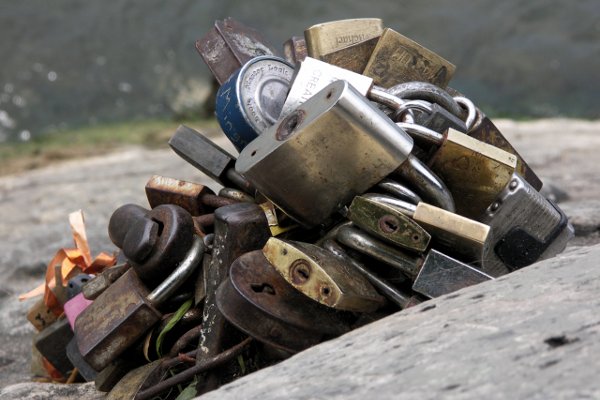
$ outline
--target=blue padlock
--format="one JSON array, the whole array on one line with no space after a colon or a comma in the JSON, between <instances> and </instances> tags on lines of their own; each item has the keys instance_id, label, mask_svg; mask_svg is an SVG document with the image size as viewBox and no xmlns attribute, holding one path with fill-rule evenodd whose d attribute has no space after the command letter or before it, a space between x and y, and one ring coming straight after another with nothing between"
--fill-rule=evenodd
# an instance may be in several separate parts
<instances>
[{"instance_id":1,"label":"blue padlock","mask_svg":"<svg viewBox=\"0 0 600 400\"><path fill-rule=\"evenodd\" d=\"M249 143L267 128L272 125L278 120L289 89L294 72L293 66L281 58L270 56L260 56L250 60L235 73L219 88L216 98L216 116L223 131L239 152Z\"/></svg>"}]
</instances>

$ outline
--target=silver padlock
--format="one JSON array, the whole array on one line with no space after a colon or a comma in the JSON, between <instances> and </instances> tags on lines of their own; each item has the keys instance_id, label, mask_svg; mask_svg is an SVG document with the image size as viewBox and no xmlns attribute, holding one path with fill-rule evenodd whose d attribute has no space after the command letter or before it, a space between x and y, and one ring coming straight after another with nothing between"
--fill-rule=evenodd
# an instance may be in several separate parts
<instances>
[{"instance_id":1,"label":"silver padlock","mask_svg":"<svg viewBox=\"0 0 600 400\"><path fill-rule=\"evenodd\" d=\"M281 113L282 117L287 115L315 94L331 83L338 80L344 80L348 82L361 94L376 102L388 107L394 110L399 108L405 103L399 97L389 93L386 89L373 85L373 79L355 72L309 57L307 57L299 63Z\"/></svg>"},{"instance_id":2,"label":"silver padlock","mask_svg":"<svg viewBox=\"0 0 600 400\"><path fill-rule=\"evenodd\" d=\"M491 226L492 243L485 257L485 261L482 269L490 275L497 276L508 273L531 264L537 261L552 257L564 250L568 242L574 235L574 230L563 211L554 203L546 199L529 184L519 174L514 173L510 181L479 220Z\"/></svg>"},{"instance_id":3,"label":"silver padlock","mask_svg":"<svg viewBox=\"0 0 600 400\"><path fill-rule=\"evenodd\" d=\"M280 58L271 56L260 56L252 59L245 64L225 82L219 89L216 96L216 116L223 131L239 152L253 139L278 120L288 91L294 70L292 65Z\"/></svg>"},{"instance_id":4,"label":"silver padlock","mask_svg":"<svg viewBox=\"0 0 600 400\"><path fill-rule=\"evenodd\" d=\"M363 192L380 181L408 159L413 145L412 139L345 81L336 81L312 97L293 112L263 133L242 151L236 163L236 170L246 177L265 196L291 217L308 227L323 223L330 215L350 202L354 196Z\"/></svg>"}]
</instances>

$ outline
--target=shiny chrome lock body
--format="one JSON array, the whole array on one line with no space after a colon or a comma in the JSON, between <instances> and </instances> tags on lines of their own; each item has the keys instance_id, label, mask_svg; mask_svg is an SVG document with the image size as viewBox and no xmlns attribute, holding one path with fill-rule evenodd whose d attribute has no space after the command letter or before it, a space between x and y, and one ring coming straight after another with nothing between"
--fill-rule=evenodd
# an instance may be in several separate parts
<instances>
[{"instance_id":1,"label":"shiny chrome lock body","mask_svg":"<svg viewBox=\"0 0 600 400\"><path fill-rule=\"evenodd\" d=\"M216 96L216 116L224 133L239 151L266 129L278 120L288 91L294 70L293 66L281 58L266 56L252 58L238 71L231 76L219 89Z\"/></svg>"},{"instance_id":2,"label":"shiny chrome lock body","mask_svg":"<svg viewBox=\"0 0 600 400\"><path fill-rule=\"evenodd\" d=\"M485 223L490 225L492 232L492 245L488 252L482 269L491 275L496 276L502 275L531 264L537 261L552 257L564 250L568 242L574 236L574 230L563 211L554 203L546 199L530 185L520 175L515 173L510 181L490 205L480 219Z\"/></svg>"},{"instance_id":3,"label":"shiny chrome lock body","mask_svg":"<svg viewBox=\"0 0 600 400\"><path fill-rule=\"evenodd\" d=\"M345 81L336 81L303 104L292 113L267 130L242 151L236 163L236 170L246 177L265 196L292 218L307 227L320 224L336 211L351 201L354 196L363 192L378 182L407 160L413 145L412 139L398 128L381 112Z\"/></svg>"}]
</instances>

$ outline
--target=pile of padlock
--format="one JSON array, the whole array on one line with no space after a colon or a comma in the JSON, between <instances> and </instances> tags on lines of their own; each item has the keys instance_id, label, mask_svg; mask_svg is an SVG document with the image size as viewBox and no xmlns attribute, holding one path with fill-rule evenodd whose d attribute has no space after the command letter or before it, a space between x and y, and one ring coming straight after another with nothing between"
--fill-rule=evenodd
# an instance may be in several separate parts
<instances>
[{"instance_id":1,"label":"pile of padlock","mask_svg":"<svg viewBox=\"0 0 600 400\"><path fill-rule=\"evenodd\" d=\"M374 19L341 20L315 25L284 43L284 59L254 31L229 18L221 22L195 45L220 85L216 98L216 114L223 131L240 153L237 159L197 131L181 125L168 144L180 156L224 187L218 194L200 184L154 175L145 187L150 208L128 204L115 211L109 223L109 237L121 251L121 263L93 277L64 307L67 318L59 325L65 342L75 334L66 351L55 344L52 350L67 361L64 374L75 366L83 377L117 398L151 398L156 395L177 397L176 385L193 381L194 393L203 393L240 376L401 309L510 272L561 252L574 232L561 209L538 193L542 182L486 116L469 99L447 86L456 68L448 61Z\"/></svg>"}]
</instances>

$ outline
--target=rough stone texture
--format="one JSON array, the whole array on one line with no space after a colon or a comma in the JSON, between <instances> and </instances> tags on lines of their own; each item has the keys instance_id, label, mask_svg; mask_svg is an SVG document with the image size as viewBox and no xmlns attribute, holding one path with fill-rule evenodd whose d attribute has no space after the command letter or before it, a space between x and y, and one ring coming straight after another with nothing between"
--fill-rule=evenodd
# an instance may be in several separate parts
<instances>
[{"instance_id":1,"label":"rough stone texture","mask_svg":"<svg viewBox=\"0 0 600 400\"><path fill-rule=\"evenodd\" d=\"M154 151L138 148L128 148L118 152L84 160L75 160L17 175L0 177L0 270L4 274L0 284L0 333L3 339L0 345L0 387L29 380L29 361L31 340L34 330L25 318L25 313L33 301L19 303L15 296L34 287L42 281L45 265L59 248L72 246L67 213L82 208L86 215L88 235L93 254L115 249L107 235L107 225L110 215L118 206L130 202L146 205L144 185L153 173L200 182L208 183L208 179L171 152L165 143L165 150ZM599 124L595 122L564 120L547 120L528 122L516 122L504 120L496 122L544 181L551 181L553 186L569 194L569 201L560 204L576 227L576 236L570 246L585 246L600 243L598 214L600 187L594 151L600 147ZM502 296L506 289L497 282L484 287L491 293L486 297ZM373 380L387 379L381 370L375 370L377 363L370 363L364 368L372 368ZM515 323L528 317L520 311L514 313ZM520 273L509 277L515 286L521 277ZM354 359L354 347L345 353L349 361ZM231 149L224 138L219 135L218 143ZM546 290L547 296L556 295L554 290ZM579 354L573 354L574 364L579 358ZM385 349L388 343L377 343ZM331 372L328 377L332 379L337 374ZM477 368L486 368L482 362ZM212 181L209 186L218 188ZM341 386L331 382L331 387ZM528 295L524 292L520 295L524 298ZM491 376L489 382L497 382ZM430 365L420 368L435 368Z\"/></svg>"},{"instance_id":2,"label":"rough stone texture","mask_svg":"<svg viewBox=\"0 0 600 400\"><path fill-rule=\"evenodd\" d=\"M50 384L38 383L31 383L20 383L3 388L0 392L0 398L4 400L33 399L79 400L83 399L88 400L104 399L106 395L97 391L92 383L73 385Z\"/></svg>"},{"instance_id":3,"label":"rough stone texture","mask_svg":"<svg viewBox=\"0 0 600 400\"><path fill-rule=\"evenodd\" d=\"M600 255L600 246L577 249L495 281L487 282L430 301L349 333L336 340L321 344L277 365L238 380L202 397L207 400L248 399L364 399L373 396L378 399L550 399L600 398L600 383L597 378L597 355L600 350L600 299L600 270L597 266Z\"/></svg>"}]
</instances>

